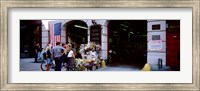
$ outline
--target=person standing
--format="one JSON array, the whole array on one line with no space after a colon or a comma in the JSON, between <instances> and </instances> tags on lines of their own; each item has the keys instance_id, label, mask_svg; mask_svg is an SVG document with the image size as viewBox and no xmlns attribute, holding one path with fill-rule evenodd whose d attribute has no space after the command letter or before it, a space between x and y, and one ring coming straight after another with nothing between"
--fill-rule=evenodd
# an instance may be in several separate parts
<instances>
[{"instance_id":1,"label":"person standing","mask_svg":"<svg viewBox=\"0 0 200 91\"><path fill-rule=\"evenodd\" d=\"M52 47L48 46L46 48L46 53L43 54L45 55L44 59L47 60L46 71L49 71L49 68L52 61L51 56L52 58L51 53L51 49L50 48Z\"/></svg>"},{"instance_id":2,"label":"person standing","mask_svg":"<svg viewBox=\"0 0 200 91\"><path fill-rule=\"evenodd\" d=\"M36 59L41 60L42 60L41 55L42 49L40 45L39 44L38 42L37 53L38 51L38 58Z\"/></svg>"},{"instance_id":3,"label":"person standing","mask_svg":"<svg viewBox=\"0 0 200 91\"><path fill-rule=\"evenodd\" d=\"M66 60L65 54L66 50L66 44L62 43L62 47L64 48L64 53L62 55L62 65L65 66Z\"/></svg>"},{"instance_id":4,"label":"person standing","mask_svg":"<svg viewBox=\"0 0 200 91\"><path fill-rule=\"evenodd\" d=\"M75 57L74 53L72 49L72 45L71 44L67 44L66 49L66 51L69 53L66 54L67 58L67 64L68 64L67 68L68 72L70 70L76 70L74 68L75 64L75 60L74 62Z\"/></svg>"},{"instance_id":5,"label":"person standing","mask_svg":"<svg viewBox=\"0 0 200 91\"><path fill-rule=\"evenodd\" d=\"M64 52L64 48L62 47L60 42L57 42L56 45L52 50L52 54L53 58L55 61L56 66L55 67L55 71L61 71L62 63L62 56Z\"/></svg>"},{"instance_id":6,"label":"person standing","mask_svg":"<svg viewBox=\"0 0 200 91\"><path fill-rule=\"evenodd\" d=\"M40 48L39 43L36 43L34 49L35 49L34 52L35 59L35 63L38 63L38 55L41 49Z\"/></svg>"}]
</instances>

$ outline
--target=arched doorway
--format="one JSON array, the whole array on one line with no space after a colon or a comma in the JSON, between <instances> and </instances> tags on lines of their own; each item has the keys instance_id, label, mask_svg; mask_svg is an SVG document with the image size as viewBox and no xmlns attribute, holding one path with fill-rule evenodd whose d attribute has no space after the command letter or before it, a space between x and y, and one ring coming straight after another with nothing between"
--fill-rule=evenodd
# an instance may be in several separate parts
<instances>
[{"instance_id":1,"label":"arched doorway","mask_svg":"<svg viewBox=\"0 0 200 91\"><path fill-rule=\"evenodd\" d=\"M88 34L87 36L88 27L86 23L84 21L80 20L73 20L68 22L64 25L66 28L66 40L67 44L68 42L72 44L72 47L76 49L76 52L79 48L81 43L82 44L86 44L88 41Z\"/></svg>"},{"instance_id":2,"label":"arched doorway","mask_svg":"<svg viewBox=\"0 0 200 91\"><path fill-rule=\"evenodd\" d=\"M145 20L110 20L108 24L108 52L112 59L111 64L130 64L139 65L143 66L147 61L147 21Z\"/></svg>"}]
</instances>

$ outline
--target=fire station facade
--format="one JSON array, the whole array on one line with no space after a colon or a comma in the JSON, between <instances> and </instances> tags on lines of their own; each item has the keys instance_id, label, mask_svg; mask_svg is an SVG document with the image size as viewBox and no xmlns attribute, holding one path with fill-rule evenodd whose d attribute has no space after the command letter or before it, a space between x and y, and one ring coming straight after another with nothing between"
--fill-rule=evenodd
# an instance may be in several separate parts
<instances>
[{"instance_id":1,"label":"fire station facade","mask_svg":"<svg viewBox=\"0 0 200 91\"><path fill-rule=\"evenodd\" d=\"M78 45L83 43L85 44L91 42L95 42L100 44L101 46L101 55L103 59L108 59L110 51L111 52L116 54L117 50L120 50L117 56L112 56L115 57L119 57L116 59L124 58L123 60L136 61L134 60L140 61L140 58L144 63L155 64L159 64L180 68L180 20L148 20L136 21L132 20L135 22L123 21L123 25L122 23L121 25L122 21L108 20L59 20L50 22L61 22L62 25L61 30L61 43L65 43L69 42L72 43L76 42ZM49 31L44 25L42 25L41 30L41 44L43 48L47 45L46 44L50 42ZM131 28L126 28L130 26L135 26ZM129 56L127 60L126 56ZM118 22L120 23L115 23ZM140 22L142 23L137 23ZM137 27L139 28L134 28ZM126 49L129 48L131 49Z\"/></svg>"}]
</instances>

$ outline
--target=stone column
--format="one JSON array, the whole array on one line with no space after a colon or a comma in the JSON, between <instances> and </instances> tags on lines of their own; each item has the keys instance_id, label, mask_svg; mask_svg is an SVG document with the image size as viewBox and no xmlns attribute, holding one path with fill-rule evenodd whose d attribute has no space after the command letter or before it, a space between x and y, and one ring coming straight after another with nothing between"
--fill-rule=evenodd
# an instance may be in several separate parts
<instances>
[{"instance_id":1,"label":"stone column","mask_svg":"<svg viewBox=\"0 0 200 91\"><path fill-rule=\"evenodd\" d=\"M64 26L66 22L67 21L62 20L61 23L61 43L66 43L66 26Z\"/></svg>"},{"instance_id":2,"label":"stone column","mask_svg":"<svg viewBox=\"0 0 200 91\"><path fill-rule=\"evenodd\" d=\"M45 48L49 41L49 29L48 31L42 23L42 34L41 32L42 36L42 43L41 47L44 48Z\"/></svg>"},{"instance_id":3,"label":"stone column","mask_svg":"<svg viewBox=\"0 0 200 91\"><path fill-rule=\"evenodd\" d=\"M88 38L87 39L89 44L90 40L90 29L89 29L91 25L93 25L91 21L92 20L84 20L83 19L84 23L85 21L88 27L87 32L87 36Z\"/></svg>"},{"instance_id":4,"label":"stone column","mask_svg":"<svg viewBox=\"0 0 200 91\"><path fill-rule=\"evenodd\" d=\"M107 28L108 30L107 25L107 21L103 21L102 24L103 22L102 26L102 30L101 37L102 35L101 39L102 37L101 41L102 53L103 54L101 54L103 58L103 59L107 59L108 55L108 32Z\"/></svg>"},{"instance_id":5,"label":"stone column","mask_svg":"<svg viewBox=\"0 0 200 91\"><path fill-rule=\"evenodd\" d=\"M103 59L107 59L108 53L107 55L108 51L108 49L107 51L108 47L108 41L107 41L108 39L108 35L107 32L108 34L107 29L107 20L97 20L97 24L101 24L102 25L101 36L101 56Z\"/></svg>"},{"instance_id":6,"label":"stone column","mask_svg":"<svg viewBox=\"0 0 200 91\"><path fill-rule=\"evenodd\" d=\"M105 20L95 20L96 23L102 25L101 36L101 45L102 49L100 50L102 50L100 55L102 55L100 56L104 59L107 59L108 54L107 53L108 42L107 39L108 38L107 31L107 21ZM85 19L86 24L87 22L88 28L88 42L90 42L90 30L89 29L92 24L93 26L92 21L93 20L88 20L86 21Z\"/></svg>"},{"instance_id":7,"label":"stone column","mask_svg":"<svg viewBox=\"0 0 200 91\"><path fill-rule=\"evenodd\" d=\"M147 51L148 49L147 58L147 63L151 64L152 65L158 65L158 59L161 59L162 61L162 65L165 66L166 66L166 21L164 20L148 20L147 27L147 36L148 34L147 43L148 41L147 46Z\"/></svg>"}]
</instances>

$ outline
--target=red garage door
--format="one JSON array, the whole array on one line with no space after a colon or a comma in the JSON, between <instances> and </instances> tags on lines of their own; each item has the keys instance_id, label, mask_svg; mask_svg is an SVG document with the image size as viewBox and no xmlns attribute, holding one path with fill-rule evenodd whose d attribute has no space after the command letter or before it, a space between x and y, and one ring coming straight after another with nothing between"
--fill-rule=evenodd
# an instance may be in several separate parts
<instances>
[{"instance_id":1,"label":"red garage door","mask_svg":"<svg viewBox=\"0 0 200 91\"><path fill-rule=\"evenodd\" d=\"M180 70L180 22L179 20L177 21L168 21L168 26L166 36L167 40L166 42L167 44L166 43L167 51L167 59L166 64L172 68L174 70Z\"/></svg>"}]
</instances>

